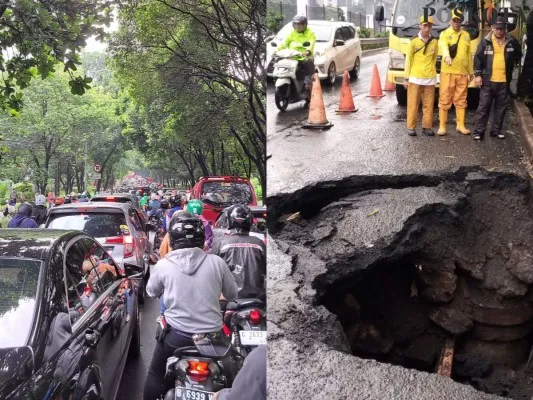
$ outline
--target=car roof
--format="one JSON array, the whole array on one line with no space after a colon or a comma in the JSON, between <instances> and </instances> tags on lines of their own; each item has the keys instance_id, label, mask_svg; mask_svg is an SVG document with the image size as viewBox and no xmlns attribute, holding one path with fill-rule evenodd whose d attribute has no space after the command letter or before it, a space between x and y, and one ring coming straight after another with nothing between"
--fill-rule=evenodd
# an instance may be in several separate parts
<instances>
[{"instance_id":1,"label":"car roof","mask_svg":"<svg viewBox=\"0 0 533 400\"><path fill-rule=\"evenodd\" d=\"M131 208L135 207L130 203L103 202L91 203L85 202L87 203L74 203L66 204L54 207L49 210L49 214L55 213L84 211L89 212L106 211L106 209L109 211L119 211L117 210L127 211Z\"/></svg>"},{"instance_id":2,"label":"car roof","mask_svg":"<svg viewBox=\"0 0 533 400\"><path fill-rule=\"evenodd\" d=\"M136 200L136 195L131 193L127 193L121 192L123 193L100 193L96 195L92 196L92 199L96 198L107 197L112 197L110 196L117 197L122 197L129 198L133 199L134 197Z\"/></svg>"},{"instance_id":3,"label":"car roof","mask_svg":"<svg viewBox=\"0 0 533 400\"><path fill-rule=\"evenodd\" d=\"M64 242L69 240L73 237L80 234L82 232L71 230L43 229L0 229L0 257L29 258L42 260L46 259L53 245L59 242Z\"/></svg>"}]
</instances>

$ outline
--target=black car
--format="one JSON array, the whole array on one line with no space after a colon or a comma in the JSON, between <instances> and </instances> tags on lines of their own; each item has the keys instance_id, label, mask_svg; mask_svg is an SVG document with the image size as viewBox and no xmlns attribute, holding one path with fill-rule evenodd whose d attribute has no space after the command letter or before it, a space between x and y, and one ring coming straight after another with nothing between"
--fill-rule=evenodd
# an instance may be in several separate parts
<instances>
[{"instance_id":1,"label":"black car","mask_svg":"<svg viewBox=\"0 0 533 400\"><path fill-rule=\"evenodd\" d=\"M140 268L127 264L121 269L96 240L79 231L39 229L0 229L0 399L114 399L118 390L127 355L135 357L140 354L140 335L137 276L141 273Z\"/></svg>"}]
</instances>

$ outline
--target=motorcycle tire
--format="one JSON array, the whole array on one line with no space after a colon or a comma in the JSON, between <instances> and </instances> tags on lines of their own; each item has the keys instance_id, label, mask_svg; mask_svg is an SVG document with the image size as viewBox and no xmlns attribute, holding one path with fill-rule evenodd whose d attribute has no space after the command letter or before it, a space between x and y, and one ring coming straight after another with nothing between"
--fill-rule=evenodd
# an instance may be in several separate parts
<instances>
[{"instance_id":1,"label":"motorcycle tire","mask_svg":"<svg viewBox=\"0 0 533 400\"><path fill-rule=\"evenodd\" d=\"M276 88L275 97L275 103L278 109L283 112L286 111L287 108L289 104L290 92L290 88L287 88L286 93L282 95L280 88Z\"/></svg>"}]
</instances>

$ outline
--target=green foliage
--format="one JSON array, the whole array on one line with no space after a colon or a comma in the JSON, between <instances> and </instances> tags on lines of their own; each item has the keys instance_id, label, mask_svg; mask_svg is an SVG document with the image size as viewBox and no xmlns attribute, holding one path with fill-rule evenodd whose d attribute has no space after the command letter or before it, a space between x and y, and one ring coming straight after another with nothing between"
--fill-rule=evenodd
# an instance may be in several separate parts
<instances>
[{"instance_id":1,"label":"green foliage","mask_svg":"<svg viewBox=\"0 0 533 400\"><path fill-rule=\"evenodd\" d=\"M384 31L376 33L375 37L378 38L388 38L390 35L390 31L386 30L387 31Z\"/></svg>"},{"instance_id":2,"label":"green foliage","mask_svg":"<svg viewBox=\"0 0 533 400\"><path fill-rule=\"evenodd\" d=\"M277 33L284 25L284 18L283 14L268 11L266 20L267 34L269 35L273 35Z\"/></svg>"},{"instance_id":3,"label":"green foliage","mask_svg":"<svg viewBox=\"0 0 533 400\"><path fill-rule=\"evenodd\" d=\"M365 27L361 27L359 31L359 37L362 38L370 38L371 36L371 31L370 29Z\"/></svg>"},{"instance_id":4,"label":"green foliage","mask_svg":"<svg viewBox=\"0 0 533 400\"><path fill-rule=\"evenodd\" d=\"M9 181L0 181L0 205L3 205L6 199L9 199L10 195L10 191L13 184L13 182Z\"/></svg>"},{"instance_id":5,"label":"green foliage","mask_svg":"<svg viewBox=\"0 0 533 400\"><path fill-rule=\"evenodd\" d=\"M25 181L26 182L20 182L13 185L13 189L16 190L16 191L18 195L23 194L25 198L26 201L33 201L35 196L35 193L33 189L33 184L29 182Z\"/></svg>"},{"instance_id":6,"label":"green foliage","mask_svg":"<svg viewBox=\"0 0 533 400\"><path fill-rule=\"evenodd\" d=\"M57 64L62 62L64 71L69 74L72 94L82 95L89 87L89 80L84 77L74 75L80 62L80 51L85 46L87 38L96 35L97 40L102 40L105 35L103 26L112 22L112 5L119 0L80 0L58 1L37 1L21 0L0 2L0 25L2 29L2 40L0 40L0 69L2 77L0 81L0 110L8 110L12 115L17 115L23 105L22 90L28 87L33 78L39 76L44 79L54 74L57 70Z\"/></svg>"},{"instance_id":7,"label":"green foliage","mask_svg":"<svg viewBox=\"0 0 533 400\"><path fill-rule=\"evenodd\" d=\"M259 179L256 177L252 177L250 180L250 182L254 188L258 200L259 200L263 198L263 194L261 185Z\"/></svg>"}]
</instances>

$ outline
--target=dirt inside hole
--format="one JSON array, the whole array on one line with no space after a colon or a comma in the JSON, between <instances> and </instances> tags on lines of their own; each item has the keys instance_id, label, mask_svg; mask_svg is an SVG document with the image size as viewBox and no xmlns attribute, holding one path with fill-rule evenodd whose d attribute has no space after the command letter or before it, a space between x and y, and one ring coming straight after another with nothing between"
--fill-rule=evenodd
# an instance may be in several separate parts
<instances>
[{"instance_id":1,"label":"dirt inside hole","mask_svg":"<svg viewBox=\"0 0 533 400\"><path fill-rule=\"evenodd\" d=\"M533 395L533 361L531 371L526 368L533 344L533 229L532 198L529 183L509 174L487 174L482 171L455 177L438 185L355 191L350 194L324 190L313 194L320 202L309 202L297 215L278 213L276 238L285 243L285 251L293 257L292 274L302 281L310 282L317 293L312 305L321 304L337 316L344 330L346 339L354 355L433 373L437 371L443 349L454 349L449 376L456 381L473 386L479 390L515 399L531 400Z\"/></svg>"},{"instance_id":2,"label":"dirt inside hole","mask_svg":"<svg viewBox=\"0 0 533 400\"><path fill-rule=\"evenodd\" d=\"M526 368L533 341L533 311L522 297L504 298L495 292L481 287L481 281L475 279L448 260L430 260L426 254L413 254L396 261L376 265L355 279L352 287L332 288L322 299L322 304L339 317L354 355L428 372L436 373L441 362L441 354L448 340L452 340L454 353L450 377L462 383L469 384L482 391L516 399L530 399L533 394L533 369ZM523 296L531 296L528 289Z\"/></svg>"}]
</instances>

